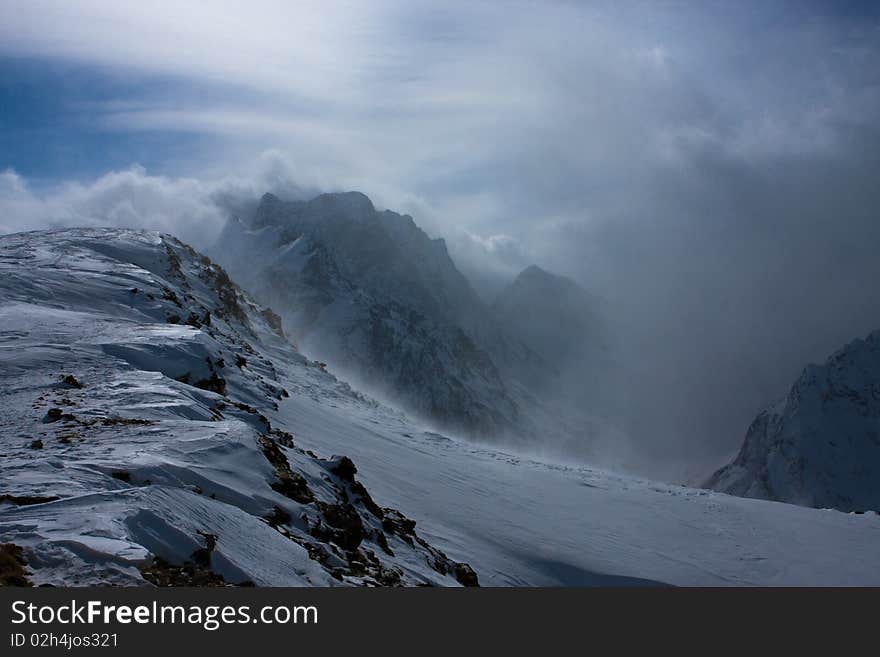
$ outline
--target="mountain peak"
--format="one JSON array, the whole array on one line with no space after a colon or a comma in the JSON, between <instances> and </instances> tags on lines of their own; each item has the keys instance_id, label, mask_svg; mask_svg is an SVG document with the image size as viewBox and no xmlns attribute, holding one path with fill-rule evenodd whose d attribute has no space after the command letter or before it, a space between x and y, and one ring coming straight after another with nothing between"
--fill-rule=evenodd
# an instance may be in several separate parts
<instances>
[{"instance_id":1,"label":"mountain peak","mask_svg":"<svg viewBox=\"0 0 880 657\"><path fill-rule=\"evenodd\" d=\"M273 193L266 192L261 198L251 222L254 228L261 228L276 223L286 203Z\"/></svg>"},{"instance_id":2,"label":"mountain peak","mask_svg":"<svg viewBox=\"0 0 880 657\"><path fill-rule=\"evenodd\" d=\"M493 309L497 317L517 334L528 345L550 363L557 367L568 365L575 354L582 356L601 347L604 341L602 326L595 313L590 295L572 280L549 272L535 265L531 265L522 271L494 301Z\"/></svg>"},{"instance_id":3,"label":"mountain peak","mask_svg":"<svg viewBox=\"0 0 880 657\"><path fill-rule=\"evenodd\" d=\"M555 282L559 277L545 270L534 264L532 264L521 271L516 280L528 280L549 283Z\"/></svg>"},{"instance_id":4,"label":"mountain peak","mask_svg":"<svg viewBox=\"0 0 880 657\"><path fill-rule=\"evenodd\" d=\"M534 264L532 264L525 268L520 274L520 276L554 276L548 272L540 267Z\"/></svg>"},{"instance_id":5,"label":"mountain peak","mask_svg":"<svg viewBox=\"0 0 880 657\"><path fill-rule=\"evenodd\" d=\"M538 289L548 291L552 290L565 291L569 291L581 290L580 286L569 278L552 273L536 265L532 264L523 270L511 284L511 288L519 288Z\"/></svg>"},{"instance_id":6,"label":"mountain peak","mask_svg":"<svg viewBox=\"0 0 880 657\"><path fill-rule=\"evenodd\" d=\"M768 499L822 508L833 508L845 511L880 510L880 487L877 475L880 470L880 445L877 441L877 418L880 414L880 331L876 331L864 339L857 339L834 353L821 365L810 365L805 368L787 396L758 415L748 430L740 452L734 460L713 474L707 482L706 487L739 496Z\"/></svg>"},{"instance_id":7,"label":"mountain peak","mask_svg":"<svg viewBox=\"0 0 880 657\"><path fill-rule=\"evenodd\" d=\"M286 225L300 217L339 217L352 221L362 221L374 215L375 209L371 201L365 194L356 191L324 193L308 201L297 200L285 201L269 191L261 197L251 225L256 228Z\"/></svg>"},{"instance_id":8,"label":"mountain peak","mask_svg":"<svg viewBox=\"0 0 880 657\"><path fill-rule=\"evenodd\" d=\"M375 213L375 208L369 197L362 193L357 191L347 191L349 192L327 193L322 194L309 202L331 212L339 212L352 219L360 219L366 217Z\"/></svg>"}]
</instances>

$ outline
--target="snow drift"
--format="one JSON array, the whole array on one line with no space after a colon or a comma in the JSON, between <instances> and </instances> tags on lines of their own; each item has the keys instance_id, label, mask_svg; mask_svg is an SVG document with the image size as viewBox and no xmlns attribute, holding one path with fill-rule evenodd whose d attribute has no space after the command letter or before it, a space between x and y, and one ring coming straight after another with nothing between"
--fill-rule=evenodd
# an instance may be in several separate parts
<instances>
[{"instance_id":1,"label":"snow drift","mask_svg":"<svg viewBox=\"0 0 880 657\"><path fill-rule=\"evenodd\" d=\"M359 393L302 354L281 334L277 316L254 303L214 264L167 235L122 230L64 230L0 236L0 543L11 572L0 572L0 581L61 584L454 585L855 585L880 585L880 518L874 513L844 514L642 480L583 465L555 463L457 441Z\"/></svg>"},{"instance_id":2,"label":"snow drift","mask_svg":"<svg viewBox=\"0 0 880 657\"><path fill-rule=\"evenodd\" d=\"M277 316L253 303L219 267L168 235L120 230L67 230L0 237L0 348L2 476L0 483L0 539L23 555L34 584L78 585L95 584L417 585L477 584L471 568L448 558L414 532L415 523L393 509L382 508L356 478L356 467L348 457L320 458L298 446L296 436L266 417L290 394L278 371L295 368L320 381L327 398L354 396L355 392L297 353L281 332Z\"/></svg>"}]
</instances>

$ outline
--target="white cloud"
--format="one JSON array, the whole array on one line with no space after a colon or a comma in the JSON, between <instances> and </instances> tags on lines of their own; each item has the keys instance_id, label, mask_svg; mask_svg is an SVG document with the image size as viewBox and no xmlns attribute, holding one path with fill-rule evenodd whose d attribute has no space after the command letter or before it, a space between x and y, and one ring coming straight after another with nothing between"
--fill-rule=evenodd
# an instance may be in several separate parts
<instances>
[{"instance_id":1,"label":"white cloud","mask_svg":"<svg viewBox=\"0 0 880 657\"><path fill-rule=\"evenodd\" d=\"M23 178L10 169L0 174L0 233L70 226L101 226L136 227L172 233L198 246L206 246L219 233L229 213L246 206L267 190L274 190L289 197L298 197L313 192L296 181L296 172L279 153L268 151L239 176L226 175L215 179L153 175L137 164L125 170L109 172L92 181L62 183L42 193L31 192Z\"/></svg>"},{"instance_id":2,"label":"white cloud","mask_svg":"<svg viewBox=\"0 0 880 657\"><path fill-rule=\"evenodd\" d=\"M8 169L0 173L0 196L11 200L27 198L28 194L26 183L13 169Z\"/></svg>"},{"instance_id":3,"label":"white cloud","mask_svg":"<svg viewBox=\"0 0 880 657\"><path fill-rule=\"evenodd\" d=\"M622 307L633 358L641 362L633 405L644 409L642 432L662 446L691 454L705 444L733 448L754 412L807 360L880 323L880 307L868 281L876 279L879 65L876 23L809 4L694 3L675 12L658 3L482 2L307 2L128 3L1 0L0 55L47 57L86 64L105 74L150 82L140 96L109 98L86 107L88 128L126 135L197 133L211 144L210 156L194 151L179 176L133 167L84 182L35 191L11 170L0 174L0 231L73 224L135 224L174 232L197 245L218 230L226 211L247 210L247 200L273 189L290 198L319 190L360 189L381 206L411 214L432 236L444 236L461 267L493 291L530 262L572 276ZM792 326L819 326L807 337ZM693 399L700 399L701 418L694 416Z\"/></svg>"}]
</instances>

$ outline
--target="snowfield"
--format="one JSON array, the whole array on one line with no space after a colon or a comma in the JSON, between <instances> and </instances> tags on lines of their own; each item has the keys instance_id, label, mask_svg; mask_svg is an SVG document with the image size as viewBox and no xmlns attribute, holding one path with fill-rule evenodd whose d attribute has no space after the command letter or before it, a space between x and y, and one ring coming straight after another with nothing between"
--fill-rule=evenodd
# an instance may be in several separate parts
<instances>
[{"instance_id":1,"label":"snowfield","mask_svg":"<svg viewBox=\"0 0 880 657\"><path fill-rule=\"evenodd\" d=\"M149 232L92 229L37 232L0 237L0 544L20 546L30 582L55 584L460 585L601 585L880 585L880 519L875 513L847 514L645 481L586 467L544 462L429 432L400 413L355 391L296 350L282 335L275 315L253 303L213 264L170 237Z\"/></svg>"},{"instance_id":2,"label":"snowfield","mask_svg":"<svg viewBox=\"0 0 880 657\"><path fill-rule=\"evenodd\" d=\"M318 382L327 399L355 394L298 353L282 336L276 316L250 302L217 267L169 236L127 231L75 230L0 237L0 395L0 448L4 457L0 491L0 538L9 556L21 548L33 584L182 584L331 585L451 585L476 583L468 566L452 562L413 532L413 523L395 511L379 507L355 477L355 467L347 458L321 459L304 451L266 416L289 394L277 368L305 371Z\"/></svg>"}]
</instances>

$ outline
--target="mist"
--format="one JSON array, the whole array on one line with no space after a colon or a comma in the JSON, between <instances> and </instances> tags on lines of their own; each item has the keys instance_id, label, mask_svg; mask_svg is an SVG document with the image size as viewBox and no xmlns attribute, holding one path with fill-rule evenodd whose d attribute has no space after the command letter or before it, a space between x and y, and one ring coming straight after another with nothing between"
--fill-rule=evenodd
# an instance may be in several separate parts
<instances>
[{"instance_id":1,"label":"mist","mask_svg":"<svg viewBox=\"0 0 880 657\"><path fill-rule=\"evenodd\" d=\"M659 478L698 481L736 452L755 413L785 393L803 367L880 325L880 216L880 11L869 3L429 3L412 7L409 3L251 3L214 12L170 4L149 12L91 2L33 3L9 11L0 27L0 62L28 74L4 76L0 172L0 233L65 225L135 226L172 232L200 249L211 245L229 216L248 216L266 190L287 199L311 197L320 191L361 190L378 206L409 214L433 237L444 237L457 264L489 302L529 263L571 278L596 298L619 368L614 382L624 434L617 460L633 471ZM41 79L66 79L62 97L41 96ZM52 117L34 116L33 107L52 107ZM593 376L577 370L565 380Z\"/></svg>"}]
</instances>

